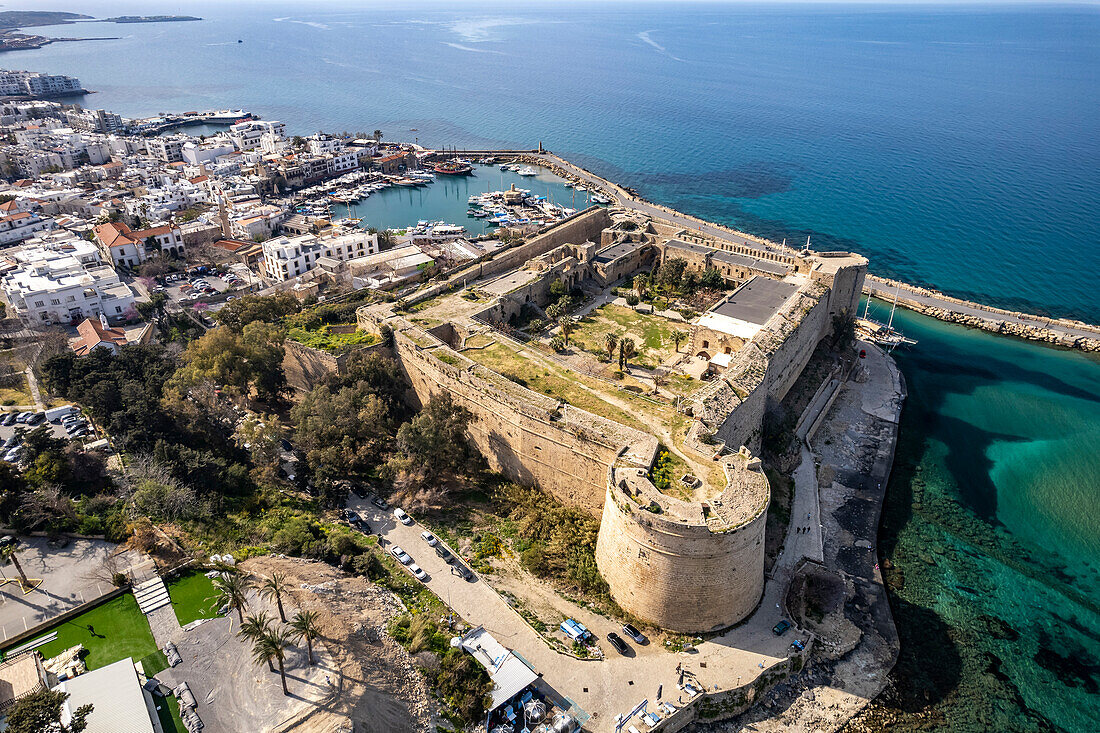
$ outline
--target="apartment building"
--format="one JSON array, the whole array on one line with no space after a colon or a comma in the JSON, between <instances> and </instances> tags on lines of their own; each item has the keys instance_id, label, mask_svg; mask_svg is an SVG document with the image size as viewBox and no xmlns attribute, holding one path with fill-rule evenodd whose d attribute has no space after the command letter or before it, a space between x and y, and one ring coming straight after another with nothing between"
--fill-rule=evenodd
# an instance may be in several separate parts
<instances>
[{"instance_id":1,"label":"apartment building","mask_svg":"<svg viewBox=\"0 0 1100 733\"><path fill-rule=\"evenodd\" d=\"M263 243L263 258L264 274L269 280L283 282L306 273L315 268L319 259L326 258L343 262L377 253L379 249L378 234L361 230L332 236L320 237L310 234L289 237L282 236Z\"/></svg>"}]
</instances>

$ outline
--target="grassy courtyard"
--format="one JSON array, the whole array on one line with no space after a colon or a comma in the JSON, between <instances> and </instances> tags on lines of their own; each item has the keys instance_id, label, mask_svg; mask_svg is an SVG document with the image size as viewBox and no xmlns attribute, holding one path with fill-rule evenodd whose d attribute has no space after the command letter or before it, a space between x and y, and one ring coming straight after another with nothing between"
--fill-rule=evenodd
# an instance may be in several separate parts
<instances>
[{"instance_id":1,"label":"grassy courtyard","mask_svg":"<svg viewBox=\"0 0 1100 733\"><path fill-rule=\"evenodd\" d=\"M160 670L155 668L163 663L146 618L139 609L132 593L127 593L58 625L49 631L57 631L56 639L38 648L44 658L55 656L81 643L87 651L84 661L90 671L131 656L135 661L148 659L145 672L152 674Z\"/></svg>"},{"instance_id":2,"label":"grassy courtyard","mask_svg":"<svg viewBox=\"0 0 1100 733\"><path fill-rule=\"evenodd\" d=\"M690 327L656 315L640 313L630 308L613 305L606 305L591 312L580 321L570 338L570 342L591 353L606 356L605 335L612 332L617 338L630 337L634 342L638 352L630 361L645 368L654 368L673 355L675 349L674 334L677 330L687 337Z\"/></svg>"},{"instance_id":3,"label":"grassy courtyard","mask_svg":"<svg viewBox=\"0 0 1100 733\"><path fill-rule=\"evenodd\" d=\"M167 585L172 606L180 625L184 626L200 619L209 619L217 617L218 605L217 594L212 581L200 572L191 572L171 581Z\"/></svg>"},{"instance_id":4,"label":"grassy courtyard","mask_svg":"<svg viewBox=\"0 0 1100 733\"><path fill-rule=\"evenodd\" d=\"M563 400L576 407L611 419L634 428L648 432L653 420L666 424L675 416L671 406L660 405L565 368L546 359L519 353L511 346L502 342L498 342L484 348L464 351L463 355L534 391ZM629 406L629 410L620 405Z\"/></svg>"}]
</instances>

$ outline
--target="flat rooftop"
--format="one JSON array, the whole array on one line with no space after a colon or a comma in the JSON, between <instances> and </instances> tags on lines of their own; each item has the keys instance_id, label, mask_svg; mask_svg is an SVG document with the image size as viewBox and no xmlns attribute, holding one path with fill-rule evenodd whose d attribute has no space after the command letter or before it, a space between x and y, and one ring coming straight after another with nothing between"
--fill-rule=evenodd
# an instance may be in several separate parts
<instances>
[{"instance_id":1,"label":"flat rooftop","mask_svg":"<svg viewBox=\"0 0 1100 733\"><path fill-rule=\"evenodd\" d=\"M604 264L612 262L621 257L631 253L641 246L638 242L623 242L609 247L597 253L594 259L596 263Z\"/></svg>"},{"instance_id":2,"label":"flat rooftop","mask_svg":"<svg viewBox=\"0 0 1100 733\"><path fill-rule=\"evenodd\" d=\"M739 266L751 267L762 272L779 276L783 276L789 273L792 268L784 264L778 262L720 250L716 250L711 258L716 261Z\"/></svg>"},{"instance_id":3,"label":"flat rooftop","mask_svg":"<svg viewBox=\"0 0 1100 733\"><path fill-rule=\"evenodd\" d=\"M798 289L797 283L785 282L758 276L751 279L739 288L711 312L720 315L758 325L764 325Z\"/></svg>"}]
</instances>

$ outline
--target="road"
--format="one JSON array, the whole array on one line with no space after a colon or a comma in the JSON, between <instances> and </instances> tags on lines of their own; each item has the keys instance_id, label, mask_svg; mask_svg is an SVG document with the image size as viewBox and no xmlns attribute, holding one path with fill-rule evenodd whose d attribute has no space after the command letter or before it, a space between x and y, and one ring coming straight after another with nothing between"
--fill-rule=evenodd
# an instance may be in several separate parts
<instances>
[{"instance_id":1,"label":"road","mask_svg":"<svg viewBox=\"0 0 1100 733\"><path fill-rule=\"evenodd\" d=\"M542 153L529 156L543 160L547 165L553 165L566 171L578 178L603 190L613 198L615 204L639 211L649 216L663 219L685 228L690 228L712 237L744 245L759 250L767 250L782 254L791 254L781 248L770 246L739 233L734 230L692 217L663 206L639 199L620 186L552 154Z\"/></svg>"},{"instance_id":2,"label":"road","mask_svg":"<svg viewBox=\"0 0 1100 733\"><path fill-rule=\"evenodd\" d=\"M457 575L420 536L425 528L418 523L406 527L395 520L391 513L353 496L346 506L360 513L390 549L394 543L402 547L429 576L426 585L467 622L485 627L502 644L519 652L559 695L570 698L593 717L585 728L597 732L614 730L614 716L627 712L643 699L655 702L660 689L664 700L675 705L680 694L678 664L694 677L696 687L726 689L751 682L756 676L784 658L792 640L805 637L790 632L777 638L770 629L782 617L778 605L785 588L779 583L769 582L760 608L747 622L726 634L700 644L693 653L672 654L655 644L639 645L629 640L630 656L620 656L605 639L609 631L620 631L618 623L601 617L589 616L583 621L600 639L605 656L603 660L582 660L553 651L495 590L479 577L470 583Z\"/></svg>"},{"instance_id":3,"label":"road","mask_svg":"<svg viewBox=\"0 0 1100 733\"><path fill-rule=\"evenodd\" d=\"M868 277L864 285L877 297L892 302L896 291L900 293L899 304L906 300L915 302L923 306L944 309L967 316L1045 329L1073 338L1083 338L1100 339L1100 330L1076 327L1069 323L1035 315L1012 313L949 297L909 285L901 285L899 290L897 285L876 278Z\"/></svg>"}]
</instances>

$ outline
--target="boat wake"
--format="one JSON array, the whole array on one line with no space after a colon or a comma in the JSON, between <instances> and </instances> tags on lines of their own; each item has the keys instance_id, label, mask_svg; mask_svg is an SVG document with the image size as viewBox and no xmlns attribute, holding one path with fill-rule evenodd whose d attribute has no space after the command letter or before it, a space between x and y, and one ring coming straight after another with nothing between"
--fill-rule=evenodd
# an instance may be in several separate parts
<instances>
[{"instance_id":1,"label":"boat wake","mask_svg":"<svg viewBox=\"0 0 1100 733\"><path fill-rule=\"evenodd\" d=\"M507 55L501 51L493 49L489 49L477 48L452 42L441 42L443 44L459 50L477 53L485 53L503 55Z\"/></svg>"},{"instance_id":2,"label":"boat wake","mask_svg":"<svg viewBox=\"0 0 1100 733\"><path fill-rule=\"evenodd\" d=\"M656 49L659 53L663 54L676 61L683 62L684 60L672 54L664 47L651 38L650 34L655 31L649 30L651 31L643 31L636 34L636 37Z\"/></svg>"}]
</instances>

